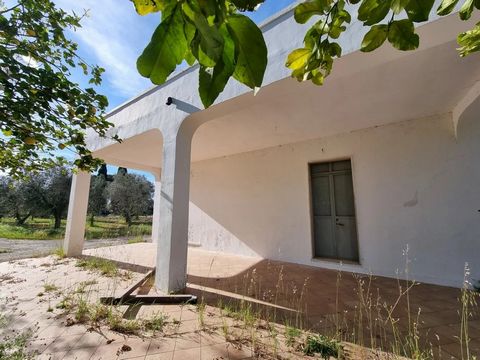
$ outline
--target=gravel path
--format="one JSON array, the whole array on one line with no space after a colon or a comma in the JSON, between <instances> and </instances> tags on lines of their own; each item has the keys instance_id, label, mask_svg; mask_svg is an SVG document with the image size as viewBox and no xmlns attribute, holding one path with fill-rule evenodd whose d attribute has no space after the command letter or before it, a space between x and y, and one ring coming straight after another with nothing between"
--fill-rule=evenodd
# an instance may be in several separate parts
<instances>
[{"instance_id":1,"label":"gravel path","mask_svg":"<svg viewBox=\"0 0 480 360\"><path fill-rule=\"evenodd\" d=\"M50 254L55 249L62 245L63 240L16 240L0 238L0 262L4 262L18 259L36 257ZM98 239L85 241L85 249L95 248L116 245L122 245L128 242L128 238L117 238L115 239Z\"/></svg>"}]
</instances>

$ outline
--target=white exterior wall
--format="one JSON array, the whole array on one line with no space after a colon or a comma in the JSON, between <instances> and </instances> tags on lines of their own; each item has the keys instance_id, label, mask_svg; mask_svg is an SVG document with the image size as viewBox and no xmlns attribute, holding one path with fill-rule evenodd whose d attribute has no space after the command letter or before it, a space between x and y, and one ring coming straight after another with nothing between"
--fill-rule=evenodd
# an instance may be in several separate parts
<instances>
[{"instance_id":1,"label":"white exterior wall","mask_svg":"<svg viewBox=\"0 0 480 360\"><path fill-rule=\"evenodd\" d=\"M341 267L335 262L312 259L312 244L308 163L341 159L351 157L356 207L360 258L361 265L341 265L342 269L394 277L405 268L404 249L409 247L411 277L419 281L445 285L462 286L464 263L469 261L473 279L480 279L480 170L478 164L480 152L480 122L462 123L455 140L450 113L442 116L403 122L326 138L193 163L191 171L191 195L189 241L200 244L205 249L249 255L335 269Z\"/></svg>"}]
</instances>

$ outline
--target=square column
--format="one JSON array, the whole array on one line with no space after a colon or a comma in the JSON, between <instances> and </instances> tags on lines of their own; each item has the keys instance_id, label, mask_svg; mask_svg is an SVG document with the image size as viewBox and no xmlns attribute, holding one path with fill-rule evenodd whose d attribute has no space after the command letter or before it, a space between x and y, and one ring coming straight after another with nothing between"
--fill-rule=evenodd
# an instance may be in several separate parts
<instances>
[{"instance_id":1,"label":"square column","mask_svg":"<svg viewBox=\"0 0 480 360\"><path fill-rule=\"evenodd\" d=\"M68 257L81 255L83 250L85 234L85 228L88 205L90 186L90 181L91 177L90 173L79 171L78 173L73 175L69 203L66 230L65 237L63 246L65 253Z\"/></svg>"},{"instance_id":2,"label":"square column","mask_svg":"<svg viewBox=\"0 0 480 360\"><path fill-rule=\"evenodd\" d=\"M164 138L163 155L163 163L161 175L161 182L158 186L159 190L157 195L157 183L156 187L155 200L159 197L159 205L158 218L153 220L158 222L158 240L153 238L153 242L157 242L157 264L155 280L155 284L158 289L166 293L174 292L184 289L186 284L186 277L188 242L188 224L189 202L190 170L191 137L180 133L174 136Z\"/></svg>"}]
</instances>

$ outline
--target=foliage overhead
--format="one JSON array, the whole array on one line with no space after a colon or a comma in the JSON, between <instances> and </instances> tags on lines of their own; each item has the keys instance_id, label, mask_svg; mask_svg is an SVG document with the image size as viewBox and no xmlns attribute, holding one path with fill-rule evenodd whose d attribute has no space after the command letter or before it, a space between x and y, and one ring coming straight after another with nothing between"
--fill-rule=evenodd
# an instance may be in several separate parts
<instances>
[{"instance_id":1,"label":"foliage overhead","mask_svg":"<svg viewBox=\"0 0 480 360\"><path fill-rule=\"evenodd\" d=\"M85 143L85 132L89 128L101 136L106 136L106 132L111 125L104 116L108 102L106 97L97 93L93 87L101 83L102 68L90 65L77 55L77 45L66 37L66 30L76 30L80 25L81 16L67 13L57 8L52 0L17 0L8 2L8 9L0 0L0 168L13 176L19 177L31 172L66 163L66 159L58 153L62 150L71 151L77 158L73 163L80 169L89 170L98 166L101 161L93 158ZM81 72L92 86L84 89L69 79L73 71Z\"/></svg>"},{"instance_id":2,"label":"foliage overhead","mask_svg":"<svg viewBox=\"0 0 480 360\"><path fill-rule=\"evenodd\" d=\"M267 63L267 50L261 30L247 17L239 12L255 10L265 0L131 0L140 16L155 12L161 12L161 21L150 42L138 60L137 65L140 74L156 84L164 83L177 66L185 60L190 66L196 62L200 65L199 76L199 94L205 107L212 105L231 77L253 89L261 87ZM361 43L361 51L370 52L380 47L387 41L398 50L407 51L419 48L420 39L415 30L415 24L427 21L434 10L439 17L449 15L461 3L459 14L461 20L469 20L475 8L480 9L480 0L443 0L438 8L434 9L435 0L306 0L296 6L294 13L295 19L299 24L313 23L304 36L304 47L292 51L285 62L293 77L300 81L310 81L320 86L332 70L334 60L342 56L342 48L338 40L347 30L354 15L368 30ZM474 28L458 36L459 54L465 56L480 50L480 22Z\"/></svg>"}]
</instances>

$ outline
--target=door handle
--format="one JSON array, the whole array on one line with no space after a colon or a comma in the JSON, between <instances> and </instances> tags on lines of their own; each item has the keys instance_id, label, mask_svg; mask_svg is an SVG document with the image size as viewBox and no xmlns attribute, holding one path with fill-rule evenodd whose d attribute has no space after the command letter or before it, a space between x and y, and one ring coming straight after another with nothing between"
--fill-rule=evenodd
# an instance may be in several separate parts
<instances>
[{"instance_id":1,"label":"door handle","mask_svg":"<svg viewBox=\"0 0 480 360\"><path fill-rule=\"evenodd\" d=\"M342 223L338 223L337 221L336 225L339 226L344 226L344 224Z\"/></svg>"}]
</instances>

